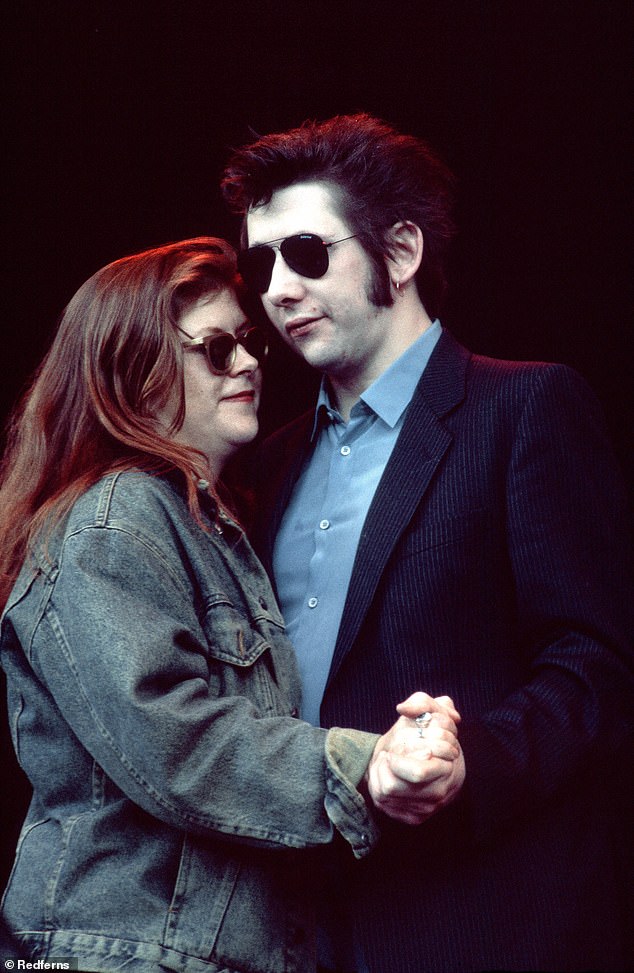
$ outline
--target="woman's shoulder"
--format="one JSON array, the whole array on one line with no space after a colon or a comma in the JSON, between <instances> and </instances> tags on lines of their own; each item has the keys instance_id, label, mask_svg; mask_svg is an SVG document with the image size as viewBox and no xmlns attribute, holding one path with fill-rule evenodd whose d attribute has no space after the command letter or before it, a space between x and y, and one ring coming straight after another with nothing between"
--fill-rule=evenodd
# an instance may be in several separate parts
<instances>
[{"instance_id":1,"label":"woman's shoulder","mask_svg":"<svg viewBox=\"0 0 634 973\"><path fill-rule=\"evenodd\" d=\"M107 474L87 489L74 503L66 524L66 534L91 527L99 528L114 527L134 529L163 525L167 521L187 517L187 506L184 488L180 488L175 477L155 474L138 470L128 470Z\"/></svg>"}]
</instances>

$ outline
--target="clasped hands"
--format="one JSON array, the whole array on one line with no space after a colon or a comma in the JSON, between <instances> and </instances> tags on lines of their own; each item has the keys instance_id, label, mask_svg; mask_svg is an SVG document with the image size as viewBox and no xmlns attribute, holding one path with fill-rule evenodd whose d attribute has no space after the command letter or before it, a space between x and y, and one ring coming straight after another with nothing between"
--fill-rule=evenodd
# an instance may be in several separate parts
<instances>
[{"instance_id":1,"label":"clasped hands","mask_svg":"<svg viewBox=\"0 0 634 973\"><path fill-rule=\"evenodd\" d=\"M376 808L392 818L406 824L419 824L448 804L456 797L465 780L465 765L463 753L458 741L458 725L461 717L448 696L434 698L423 692L416 692L396 707L400 717L387 733L379 739L366 772L365 779L370 797ZM419 729L414 720L423 713L431 714L424 729Z\"/></svg>"}]
</instances>

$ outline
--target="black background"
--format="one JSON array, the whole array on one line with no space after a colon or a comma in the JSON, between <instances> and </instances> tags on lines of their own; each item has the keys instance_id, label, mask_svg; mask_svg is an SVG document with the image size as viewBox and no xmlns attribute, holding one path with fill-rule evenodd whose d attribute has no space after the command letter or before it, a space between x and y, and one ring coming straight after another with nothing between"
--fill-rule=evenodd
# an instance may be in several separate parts
<instances>
[{"instance_id":1,"label":"black background","mask_svg":"<svg viewBox=\"0 0 634 973\"><path fill-rule=\"evenodd\" d=\"M100 266L126 253L192 235L213 233L236 240L237 223L224 212L217 185L229 149L263 133L343 112L368 111L429 140L459 177L458 233L453 252L450 295L442 321L474 351L501 357L564 361L582 372L602 400L615 447L631 483L629 420L631 415L630 336L632 299L629 229L631 75L633 3L629 0L392 2L199 2L28 2L9 6L3 28L5 225L2 270L3 300L0 411L4 416L49 343L59 313L77 287ZM292 375L286 363L272 367L262 423L268 429L306 406L313 386L299 366ZM21 814L25 791L10 754L3 751L8 785L3 807L12 822ZM5 834L11 849L16 835L12 825Z\"/></svg>"}]
</instances>

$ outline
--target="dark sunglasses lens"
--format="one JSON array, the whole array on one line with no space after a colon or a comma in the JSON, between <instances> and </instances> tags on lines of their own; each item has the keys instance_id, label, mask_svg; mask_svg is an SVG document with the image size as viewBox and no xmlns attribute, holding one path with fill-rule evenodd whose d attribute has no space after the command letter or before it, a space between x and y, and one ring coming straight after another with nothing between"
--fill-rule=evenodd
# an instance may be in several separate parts
<instances>
[{"instance_id":1,"label":"dark sunglasses lens","mask_svg":"<svg viewBox=\"0 0 634 973\"><path fill-rule=\"evenodd\" d=\"M221 334L212 337L206 344L207 355L212 369L220 373L224 373L230 369L232 363L235 345L233 337L229 334Z\"/></svg>"},{"instance_id":2,"label":"dark sunglasses lens","mask_svg":"<svg viewBox=\"0 0 634 973\"><path fill-rule=\"evenodd\" d=\"M275 261L275 251L270 247L262 246L249 249L238 254L238 269L247 286L259 293L264 293L268 290Z\"/></svg>"},{"instance_id":3,"label":"dark sunglasses lens","mask_svg":"<svg viewBox=\"0 0 634 973\"><path fill-rule=\"evenodd\" d=\"M314 279L324 276L328 268L328 250L321 238L313 234L298 234L283 241L280 247L283 258L292 270L303 276Z\"/></svg>"},{"instance_id":4,"label":"dark sunglasses lens","mask_svg":"<svg viewBox=\"0 0 634 973\"><path fill-rule=\"evenodd\" d=\"M268 349L266 336L263 330L259 328L252 328L235 340L231 334L221 334L213 336L205 343L206 350L211 369L220 374L227 373L231 368L235 359L235 348L238 343L244 347L248 354L256 359L260 363L265 359Z\"/></svg>"},{"instance_id":5,"label":"dark sunglasses lens","mask_svg":"<svg viewBox=\"0 0 634 973\"><path fill-rule=\"evenodd\" d=\"M259 328L252 328L239 338L239 342L245 349L249 355L253 357L261 364L266 356L268 348L266 336L263 330Z\"/></svg>"},{"instance_id":6,"label":"dark sunglasses lens","mask_svg":"<svg viewBox=\"0 0 634 973\"><path fill-rule=\"evenodd\" d=\"M314 234L298 234L284 240L279 248L283 258L291 269L302 276L315 279L324 276L329 266L328 250L322 239ZM269 288L275 260L275 250L272 246L262 245L241 252L238 256L238 269L248 286L259 293L265 293Z\"/></svg>"}]
</instances>

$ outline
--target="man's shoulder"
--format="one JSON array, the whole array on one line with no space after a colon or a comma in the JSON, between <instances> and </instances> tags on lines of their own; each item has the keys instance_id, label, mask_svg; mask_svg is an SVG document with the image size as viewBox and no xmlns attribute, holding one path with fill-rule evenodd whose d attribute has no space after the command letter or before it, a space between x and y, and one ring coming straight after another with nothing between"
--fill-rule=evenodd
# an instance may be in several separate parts
<instances>
[{"instance_id":1,"label":"man's shoulder","mask_svg":"<svg viewBox=\"0 0 634 973\"><path fill-rule=\"evenodd\" d=\"M472 355L470 360L467 381L467 387L480 396L496 397L513 401L520 405L531 399L547 401L551 399L555 400L560 396L575 398L588 404L594 401L595 397L586 380L574 369L566 364L542 361L527 361L498 359L480 355Z\"/></svg>"},{"instance_id":2,"label":"man's shoulder","mask_svg":"<svg viewBox=\"0 0 634 973\"><path fill-rule=\"evenodd\" d=\"M466 349L448 332L444 331L436 353L430 364L441 374L448 369L464 371L467 388L471 385L518 391L528 391L543 385L551 386L587 387L587 383L577 371L568 365L551 361L506 359L473 352Z\"/></svg>"}]
</instances>

